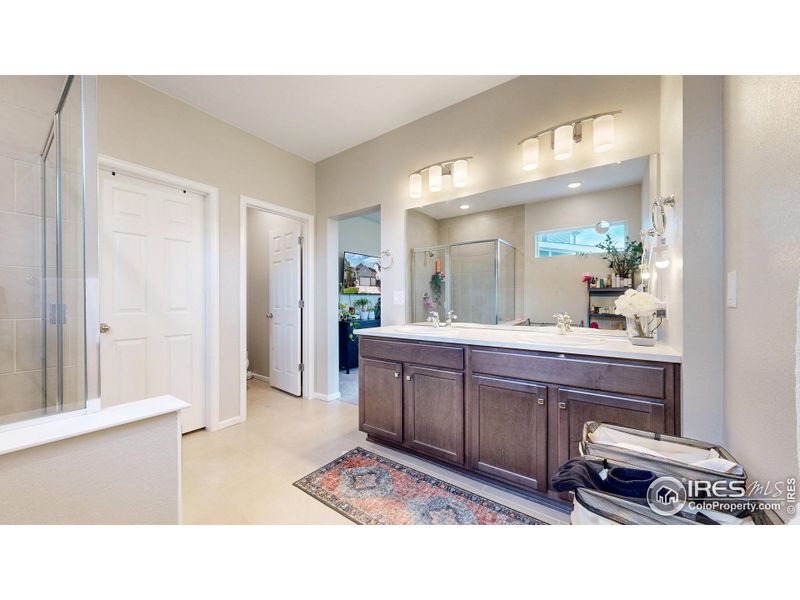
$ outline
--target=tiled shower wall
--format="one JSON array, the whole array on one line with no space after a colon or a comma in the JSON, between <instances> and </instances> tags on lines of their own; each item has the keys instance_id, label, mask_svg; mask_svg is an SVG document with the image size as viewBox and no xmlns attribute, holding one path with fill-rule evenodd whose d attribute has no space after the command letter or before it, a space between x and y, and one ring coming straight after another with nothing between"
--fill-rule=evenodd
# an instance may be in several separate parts
<instances>
[{"instance_id":1,"label":"tiled shower wall","mask_svg":"<svg viewBox=\"0 0 800 600\"><path fill-rule=\"evenodd\" d=\"M42 220L41 167L35 163L0 154L0 423L4 422L7 415L41 411L43 399L43 375L41 294L42 268Z\"/></svg>"}]
</instances>

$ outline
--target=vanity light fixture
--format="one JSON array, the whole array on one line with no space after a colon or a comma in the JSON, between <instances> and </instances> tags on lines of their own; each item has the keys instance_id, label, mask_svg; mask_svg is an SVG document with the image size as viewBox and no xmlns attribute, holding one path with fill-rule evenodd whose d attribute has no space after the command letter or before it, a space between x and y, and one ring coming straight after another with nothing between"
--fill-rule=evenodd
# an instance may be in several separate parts
<instances>
[{"instance_id":1,"label":"vanity light fixture","mask_svg":"<svg viewBox=\"0 0 800 600\"><path fill-rule=\"evenodd\" d=\"M463 204L458 207L462 210L468 210L470 207L471 206L467 204Z\"/></svg>"},{"instance_id":2,"label":"vanity light fixture","mask_svg":"<svg viewBox=\"0 0 800 600\"><path fill-rule=\"evenodd\" d=\"M615 137L614 116L621 113L621 109L587 116L550 127L525 138L518 144L522 146L522 170L533 170L537 168L539 163L539 138L548 133L552 134L551 143L555 160L566 160L572 156L574 144L582 142L582 130L584 122L592 122L593 128L593 148L596 153L605 152L612 149L615 143Z\"/></svg>"},{"instance_id":3,"label":"vanity light fixture","mask_svg":"<svg viewBox=\"0 0 800 600\"><path fill-rule=\"evenodd\" d=\"M522 169L528 171L538 169L539 161L539 139L535 137L522 141Z\"/></svg>"},{"instance_id":4,"label":"vanity light fixture","mask_svg":"<svg viewBox=\"0 0 800 600\"><path fill-rule=\"evenodd\" d=\"M650 273L649 269L646 265L642 263L640 266L640 271L642 280L647 282L650 278Z\"/></svg>"},{"instance_id":5,"label":"vanity light fixture","mask_svg":"<svg viewBox=\"0 0 800 600\"><path fill-rule=\"evenodd\" d=\"M571 189L575 189L581 187L582 183L580 182L572 182L568 184L567 187Z\"/></svg>"},{"instance_id":6,"label":"vanity light fixture","mask_svg":"<svg viewBox=\"0 0 800 600\"><path fill-rule=\"evenodd\" d=\"M445 181L452 180L453 186L458 188L465 187L468 181L468 163L473 157L469 156L456 158L445 161L432 164L422 168L410 174L409 179L409 194L411 198L419 198L422 196L423 178L423 173L428 171L428 190L431 192L438 192L443 189Z\"/></svg>"},{"instance_id":7,"label":"vanity light fixture","mask_svg":"<svg viewBox=\"0 0 800 600\"><path fill-rule=\"evenodd\" d=\"M614 146L615 131L614 126L614 117L611 113L596 118L593 122L593 142L594 152L599 153L605 152L611 150Z\"/></svg>"},{"instance_id":8,"label":"vanity light fixture","mask_svg":"<svg viewBox=\"0 0 800 600\"><path fill-rule=\"evenodd\" d=\"M442 187L442 175L443 173L441 165L434 165L429 168L428 175L428 185L429 191L433 192L437 192L441 191Z\"/></svg>"},{"instance_id":9,"label":"vanity light fixture","mask_svg":"<svg viewBox=\"0 0 800 600\"><path fill-rule=\"evenodd\" d=\"M409 183L410 197L413 198L421 198L422 194L422 177L421 173L414 173L410 175Z\"/></svg>"},{"instance_id":10,"label":"vanity light fixture","mask_svg":"<svg viewBox=\"0 0 800 600\"><path fill-rule=\"evenodd\" d=\"M468 172L468 165L467 160L463 159L455 160L452 166L452 177L454 186L459 188L467 186Z\"/></svg>"}]
</instances>

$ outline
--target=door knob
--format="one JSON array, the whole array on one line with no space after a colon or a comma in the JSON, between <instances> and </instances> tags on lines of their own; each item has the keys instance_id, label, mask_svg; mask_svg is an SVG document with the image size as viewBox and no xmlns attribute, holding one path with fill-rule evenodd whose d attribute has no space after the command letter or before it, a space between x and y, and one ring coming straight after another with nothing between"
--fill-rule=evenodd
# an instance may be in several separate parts
<instances>
[{"instance_id":1,"label":"door knob","mask_svg":"<svg viewBox=\"0 0 800 600\"><path fill-rule=\"evenodd\" d=\"M105 333L109 331L110 330L110 326L106 323L100 323L99 329L101 333Z\"/></svg>"},{"instance_id":2,"label":"door knob","mask_svg":"<svg viewBox=\"0 0 800 600\"><path fill-rule=\"evenodd\" d=\"M266 313L266 317L272 319L274 316L272 312L268 312L270 313Z\"/></svg>"}]
</instances>

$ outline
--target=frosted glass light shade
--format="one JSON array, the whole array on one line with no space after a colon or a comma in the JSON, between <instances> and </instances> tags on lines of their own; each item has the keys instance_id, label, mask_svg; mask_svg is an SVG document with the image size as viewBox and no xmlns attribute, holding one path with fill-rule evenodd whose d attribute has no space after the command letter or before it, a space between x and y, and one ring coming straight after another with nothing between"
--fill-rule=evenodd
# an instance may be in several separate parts
<instances>
[{"instance_id":1,"label":"frosted glass light shade","mask_svg":"<svg viewBox=\"0 0 800 600\"><path fill-rule=\"evenodd\" d=\"M593 141L594 151L598 153L605 152L614 148L615 136L614 119L613 115L604 115L593 120Z\"/></svg>"},{"instance_id":2,"label":"frosted glass light shade","mask_svg":"<svg viewBox=\"0 0 800 600\"><path fill-rule=\"evenodd\" d=\"M422 194L422 175L419 173L415 173L410 176L409 181L409 192L411 198L421 198Z\"/></svg>"},{"instance_id":3,"label":"frosted glass light shade","mask_svg":"<svg viewBox=\"0 0 800 600\"><path fill-rule=\"evenodd\" d=\"M429 168L428 175L429 182L428 186L430 192L438 192L442 190L442 168L440 165L436 165Z\"/></svg>"},{"instance_id":4,"label":"frosted glass light shade","mask_svg":"<svg viewBox=\"0 0 800 600\"><path fill-rule=\"evenodd\" d=\"M539 138L530 138L532 139L525 140L522 145L522 169L528 171L535 170L539 165Z\"/></svg>"},{"instance_id":5,"label":"frosted glass light shade","mask_svg":"<svg viewBox=\"0 0 800 600\"><path fill-rule=\"evenodd\" d=\"M568 158L572 155L574 139L573 138L573 125L566 125L557 128L554 132L554 156L555 160L564 160Z\"/></svg>"},{"instance_id":6,"label":"frosted glass light shade","mask_svg":"<svg viewBox=\"0 0 800 600\"><path fill-rule=\"evenodd\" d=\"M656 268L661 269L667 268L670 264L670 256L669 247L666 243L666 241L661 239L654 250L653 257Z\"/></svg>"},{"instance_id":7,"label":"frosted glass light shade","mask_svg":"<svg viewBox=\"0 0 800 600\"><path fill-rule=\"evenodd\" d=\"M453 163L452 171L453 185L458 188L464 187L467 185L468 175L468 165L467 160L458 160Z\"/></svg>"}]
</instances>

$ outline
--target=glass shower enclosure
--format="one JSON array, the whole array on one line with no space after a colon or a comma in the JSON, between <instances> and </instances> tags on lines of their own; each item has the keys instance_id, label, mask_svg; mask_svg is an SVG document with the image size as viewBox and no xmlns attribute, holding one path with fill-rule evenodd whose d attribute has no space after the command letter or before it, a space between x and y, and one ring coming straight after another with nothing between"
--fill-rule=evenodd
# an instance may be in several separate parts
<instances>
[{"instance_id":1,"label":"glass shower enclosure","mask_svg":"<svg viewBox=\"0 0 800 600\"><path fill-rule=\"evenodd\" d=\"M87 152L95 153L95 142L86 138L94 133L94 107L95 77L0 77L0 266L0 429L10 424L85 409L88 397L97 397L97 383L88 376L96 374L96 357L87 360L86 330L87 314L93 317L97 308L87 306L87 273L96 273L96 244L92 250L91 242L96 240L96 234L86 234L97 227L87 181L94 182L95 159L87 160Z\"/></svg>"},{"instance_id":2,"label":"glass shower enclosure","mask_svg":"<svg viewBox=\"0 0 800 600\"><path fill-rule=\"evenodd\" d=\"M509 243L501 239L491 239L412 249L412 266L413 322L424 322L431 311L436 311L442 320L446 319L447 312L453 310L461 322L496 324L513 320L516 316L516 249Z\"/></svg>"}]
</instances>

